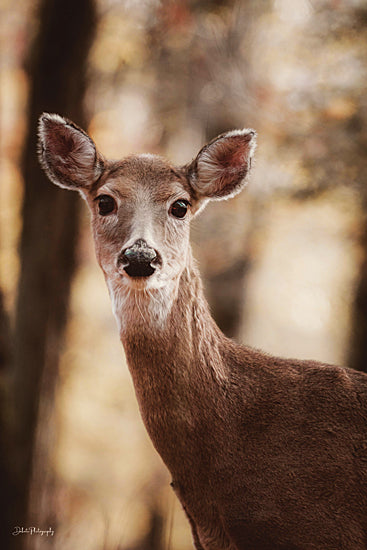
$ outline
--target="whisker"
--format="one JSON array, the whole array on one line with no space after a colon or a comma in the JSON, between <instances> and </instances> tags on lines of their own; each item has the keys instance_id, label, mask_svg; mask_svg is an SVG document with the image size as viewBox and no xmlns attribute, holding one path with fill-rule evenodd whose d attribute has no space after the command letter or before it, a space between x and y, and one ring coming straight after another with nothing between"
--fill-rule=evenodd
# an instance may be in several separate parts
<instances>
[{"instance_id":1,"label":"whisker","mask_svg":"<svg viewBox=\"0 0 367 550\"><path fill-rule=\"evenodd\" d=\"M135 302L137 306L137 308L144 322L147 324L147 322L143 314L141 308L140 310L139 301L137 298L137 294L135 297Z\"/></svg>"}]
</instances>

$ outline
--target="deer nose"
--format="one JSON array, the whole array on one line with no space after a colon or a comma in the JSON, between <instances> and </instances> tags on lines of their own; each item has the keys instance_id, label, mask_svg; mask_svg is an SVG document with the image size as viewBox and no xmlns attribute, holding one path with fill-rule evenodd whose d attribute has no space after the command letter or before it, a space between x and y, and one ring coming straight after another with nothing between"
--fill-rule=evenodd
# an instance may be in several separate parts
<instances>
[{"instance_id":1,"label":"deer nose","mask_svg":"<svg viewBox=\"0 0 367 550\"><path fill-rule=\"evenodd\" d=\"M126 273L131 277L149 277L154 273L155 267L151 265L158 257L157 252L146 243L143 239L139 239L130 247L123 250L118 260L118 265L123 267Z\"/></svg>"}]
</instances>

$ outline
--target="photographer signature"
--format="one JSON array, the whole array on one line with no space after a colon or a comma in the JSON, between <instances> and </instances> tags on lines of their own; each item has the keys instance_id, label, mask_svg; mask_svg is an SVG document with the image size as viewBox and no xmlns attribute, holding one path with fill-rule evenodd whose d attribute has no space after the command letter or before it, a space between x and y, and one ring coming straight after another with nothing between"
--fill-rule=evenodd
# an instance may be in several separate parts
<instances>
[{"instance_id":1,"label":"photographer signature","mask_svg":"<svg viewBox=\"0 0 367 550\"><path fill-rule=\"evenodd\" d=\"M54 531L51 527L47 530L43 530L38 528L39 527L27 527L27 528L16 526L13 531L11 535L16 536L22 534L38 535L43 536L54 536Z\"/></svg>"}]
</instances>

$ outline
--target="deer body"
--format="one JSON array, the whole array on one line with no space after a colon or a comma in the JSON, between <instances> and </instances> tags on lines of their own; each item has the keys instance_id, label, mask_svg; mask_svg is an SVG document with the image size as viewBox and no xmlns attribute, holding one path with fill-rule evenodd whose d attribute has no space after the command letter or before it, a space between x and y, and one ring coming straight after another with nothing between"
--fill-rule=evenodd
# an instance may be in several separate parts
<instances>
[{"instance_id":1,"label":"deer body","mask_svg":"<svg viewBox=\"0 0 367 550\"><path fill-rule=\"evenodd\" d=\"M90 138L70 122L53 115L43 115L41 122L41 159L50 178L59 185L80 191L90 206L97 257L105 276L144 423L155 446L172 475L172 485L188 516L196 549L206 550L272 550L367 549L367 375L315 362L279 359L237 344L223 335L211 317L188 241L188 221L209 198L224 198L240 191L249 169L253 146L253 132L247 131L226 133L203 148L193 163L178 170L155 156L133 156L116 163L109 163L100 156Z\"/></svg>"}]
</instances>

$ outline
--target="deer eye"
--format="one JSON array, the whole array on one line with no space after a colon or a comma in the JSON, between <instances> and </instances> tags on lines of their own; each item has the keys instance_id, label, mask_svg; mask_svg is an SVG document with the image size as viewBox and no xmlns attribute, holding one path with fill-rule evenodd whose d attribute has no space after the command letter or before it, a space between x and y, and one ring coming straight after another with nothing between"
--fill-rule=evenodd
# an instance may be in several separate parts
<instances>
[{"instance_id":1,"label":"deer eye","mask_svg":"<svg viewBox=\"0 0 367 550\"><path fill-rule=\"evenodd\" d=\"M171 205L170 209L170 213L175 217L180 219L184 218L187 212L189 203L187 200L181 199L176 201Z\"/></svg>"},{"instance_id":2,"label":"deer eye","mask_svg":"<svg viewBox=\"0 0 367 550\"><path fill-rule=\"evenodd\" d=\"M106 195L99 195L101 196L97 197L99 212L100 215L105 216L110 214L114 212L116 208L116 203L112 196Z\"/></svg>"}]
</instances>

